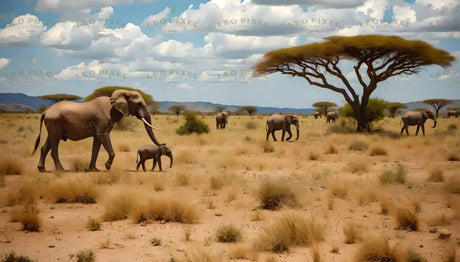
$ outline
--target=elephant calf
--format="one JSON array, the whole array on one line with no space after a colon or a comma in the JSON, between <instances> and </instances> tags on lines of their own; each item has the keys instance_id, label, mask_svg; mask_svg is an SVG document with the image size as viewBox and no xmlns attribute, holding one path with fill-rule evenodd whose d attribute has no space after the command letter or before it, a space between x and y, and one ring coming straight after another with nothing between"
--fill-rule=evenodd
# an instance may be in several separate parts
<instances>
[{"instance_id":1,"label":"elephant calf","mask_svg":"<svg viewBox=\"0 0 460 262\"><path fill-rule=\"evenodd\" d=\"M338 120L338 112L336 111L332 112L328 112L326 115L326 123L330 123L330 122L334 123L336 120L337 118Z\"/></svg>"},{"instance_id":2,"label":"elephant calf","mask_svg":"<svg viewBox=\"0 0 460 262\"><path fill-rule=\"evenodd\" d=\"M153 159L153 165L151 170L153 171L156 166L157 161L159 165L159 170L162 171L161 156L164 155L168 156L170 159L170 168L172 167L173 161L173 157L171 149L165 145L158 146L156 145L142 145L138 150L136 164L137 162L136 172L141 164L144 172L146 171L145 165L145 161L148 159Z\"/></svg>"}]
</instances>

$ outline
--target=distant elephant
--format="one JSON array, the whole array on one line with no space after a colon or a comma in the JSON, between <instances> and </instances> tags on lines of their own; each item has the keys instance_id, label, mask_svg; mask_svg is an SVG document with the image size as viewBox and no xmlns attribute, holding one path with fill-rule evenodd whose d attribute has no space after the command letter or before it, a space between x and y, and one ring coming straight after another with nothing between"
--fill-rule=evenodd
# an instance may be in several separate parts
<instances>
[{"instance_id":1,"label":"distant elephant","mask_svg":"<svg viewBox=\"0 0 460 262\"><path fill-rule=\"evenodd\" d=\"M401 130L401 134L403 133L404 129L406 130L406 134L409 135L408 130L408 126L413 126L417 125L416 135L418 135L418 133L421 126L423 135L425 135L424 122L429 118L434 120L434 124L432 128L436 128L437 120L433 111L429 110L425 109L427 110L419 111L412 111L405 113L402 117L400 124L404 121L404 125Z\"/></svg>"},{"instance_id":2,"label":"distant elephant","mask_svg":"<svg viewBox=\"0 0 460 262\"><path fill-rule=\"evenodd\" d=\"M136 172L141 164L144 172L146 171L145 165L145 161L148 159L153 159L153 165L151 170L153 171L156 166L156 163L160 164L159 165L159 170L162 171L161 156L164 155L169 157L170 159L170 168L172 167L173 161L173 157L171 149L165 145L158 146L154 145L142 145L138 150L136 164L137 162Z\"/></svg>"},{"instance_id":3,"label":"distant elephant","mask_svg":"<svg viewBox=\"0 0 460 262\"><path fill-rule=\"evenodd\" d=\"M321 114L319 112L315 112L314 114L314 118L317 119L318 117L321 118Z\"/></svg>"},{"instance_id":4,"label":"distant elephant","mask_svg":"<svg viewBox=\"0 0 460 262\"><path fill-rule=\"evenodd\" d=\"M332 122L332 123L336 121L337 118L338 120L338 112L336 111L332 112L328 112L326 115L326 123L328 123Z\"/></svg>"},{"instance_id":5,"label":"distant elephant","mask_svg":"<svg viewBox=\"0 0 460 262\"><path fill-rule=\"evenodd\" d=\"M108 153L109 157L105 164L106 169L110 170L115 154L111 142L110 133L115 123L121 120L123 116L127 116L132 115L143 121L146 130L151 140L157 145L161 145L156 138L153 132L152 128L156 129L151 123L151 118L145 102L140 94L135 91L117 90L109 97L105 96L96 98L88 102L82 103L77 103L69 101L61 101L51 106L42 114L40 122L40 131L35 143L34 154L40 142L42 124L44 121L48 134L45 144L41 149L41 154L37 169L41 172L45 172L45 158L50 150L53 158L56 170L64 170L64 169L59 159L58 148L60 140L66 141L68 139L76 141L90 137L93 137L92 153L88 171L99 171L96 167L96 162L101 144Z\"/></svg>"},{"instance_id":6,"label":"distant elephant","mask_svg":"<svg viewBox=\"0 0 460 262\"><path fill-rule=\"evenodd\" d=\"M455 110L448 110L447 113L447 118L450 118L450 116L455 116L457 119L459 112Z\"/></svg>"},{"instance_id":7,"label":"distant elephant","mask_svg":"<svg viewBox=\"0 0 460 262\"><path fill-rule=\"evenodd\" d=\"M228 125L228 112L221 112L216 115L216 129L225 129L226 125L227 123Z\"/></svg>"},{"instance_id":8,"label":"distant elephant","mask_svg":"<svg viewBox=\"0 0 460 262\"><path fill-rule=\"evenodd\" d=\"M270 132L275 142L277 140L274 133L277 130L282 130L282 139L280 140L284 141L285 132L288 132L289 136L289 137L286 138L287 142L292 136L292 134L290 129L290 125L295 125L297 132L296 140L298 140L299 136L299 119L297 116L289 114L288 115L272 114L268 119L266 125L266 140L268 140Z\"/></svg>"}]
</instances>

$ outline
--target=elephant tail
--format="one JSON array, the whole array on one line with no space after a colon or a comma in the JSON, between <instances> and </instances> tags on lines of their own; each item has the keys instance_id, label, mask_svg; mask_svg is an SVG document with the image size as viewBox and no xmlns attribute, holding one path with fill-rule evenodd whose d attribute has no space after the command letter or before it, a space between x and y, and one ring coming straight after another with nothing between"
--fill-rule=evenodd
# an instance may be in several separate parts
<instances>
[{"instance_id":1,"label":"elephant tail","mask_svg":"<svg viewBox=\"0 0 460 262\"><path fill-rule=\"evenodd\" d=\"M401 118L401 120L399 124L401 125L402 121L403 123L403 118Z\"/></svg>"},{"instance_id":2,"label":"elephant tail","mask_svg":"<svg viewBox=\"0 0 460 262\"><path fill-rule=\"evenodd\" d=\"M38 146L40 142L41 134L42 126L43 120L44 122L45 113L44 113L41 115L40 124L39 134L36 140L34 149L32 153L32 155L34 155Z\"/></svg>"}]
</instances>

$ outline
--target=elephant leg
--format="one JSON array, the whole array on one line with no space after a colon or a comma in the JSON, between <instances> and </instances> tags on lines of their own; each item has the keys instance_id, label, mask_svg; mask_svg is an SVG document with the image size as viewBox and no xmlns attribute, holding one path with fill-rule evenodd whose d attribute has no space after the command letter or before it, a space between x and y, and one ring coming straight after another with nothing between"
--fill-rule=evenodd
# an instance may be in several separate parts
<instances>
[{"instance_id":1,"label":"elephant leg","mask_svg":"<svg viewBox=\"0 0 460 262\"><path fill-rule=\"evenodd\" d=\"M95 137L94 136L92 148L92 153L91 160L90 162L88 171L99 171L96 167L96 162L99 152L101 144L101 142Z\"/></svg>"},{"instance_id":2,"label":"elephant leg","mask_svg":"<svg viewBox=\"0 0 460 262\"><path fill-rule=\"evenodd\" d=\"M145 158L142 162L142 168L144 172L146 172L145 163Z\"/></svg>"},{"instance_id":3,"label":"elephant leg","mask_svg":"<svg viewBox=\"0 0 460 262\"><path fill-rule=\"evenodd\" d=\"M159 170L162 171L162 166L161 159L161 155L158 159Z\"/></svg>"},{"instance_id":4,"label":"elephant leg","mask_svg":"<svg viewBox=\"0 0 460 262\"><path fill-rule=\"evenodd\" d=\"M286 131L283 129L282 132L282 136L281 141L284 141L284 139Z\"/></svg>"},{"instance_id":5,"label":"elephant leg","mask_svg":"<svg viewBox=\"0 0 460 262\"><path fill-rule=\"evenodd\" d=\"M41 152L40 159L38 165L38 170L41 172L45 172L45 160L47 155L51 149L51 145L49 140L48 137L45 143L41 148Z\"/></svg>"},{"instance_id":6,"label":"elephant leg","mask_svg":"<svg viewBox=\"0 0 460 262\"><path fill-rule=\"evenodd\" d=\"M137 172L141 164L142 160L142 159L137 163L136 170Z\"/></svg>"},{"instance_id":7,"label":"elephant leg","mask_svg":"<svg viewBox=\"0 0 460 262\"><path fill-rule=\"evenodd\" d=\"M275 136L275 131L273 131L271 132L273 140L276 141L277 141L277 140Z\"/></svg>"},{"instance_id":8,"label":"elephant leg","mask_svg":"<svg viewBox=\"0 0 460 262\"><path fill-rule=\"evenodd\" d=\"M286 139L286 141L289 141L290 140L292 136L292 133L289 127L287 130L288 135L289 135Z\"/></svg>"},{"instance_id":9,"label":"elephant leg","mask_svg":"<svg viewBox=\"0 0 460 262\"><path fill-rule=\"evenodd\" d=\"M423 136L425 136L425 132L424 125L421 125L421 129L422 129Z\"/></svg>"},{"instance_id":10,"label":"elephant leg","mask_svg":"<svg viewBox=\"0 0 460 262\"><path fill-rule=\"evenodd\" d=\"M56 141L51 140L51 155L54 161L56 170L60 171L64 171L64 169L60 161L58 153L59 139Z\"/></svg>"},{"instance_id":11,"label":"elephant leg","mask_svg":"<svg viewBox=\"0 0 460 262\"><path fill-rule=\"evenodd\" d=\"M113 160L115 156L115 153L113 149L109 135L105 135L102 140L102 144L107 152L108 152L109 157L105 164L106 169L109 170L110 170Z\"/></svg>"},{"instance_id":12,"label":"elephant leg","mask_svg":"<svg viewBox=\"0 0 460 262\"><path fill-rule=\"evenodd\" d=\"M418 135L420 127L420 125L417 125L416 134L414 135Z\"/></svg>"},{"instance_id":13,"label":"elephant leg","mask_svg":"<svg viewBox=\"0 0 460 262\"><path fill-rule=\"evenodd\" d=\"M270 133L268 130L266 133L266 140L267 142L270 134Z\"/></svg>"},{"instance_id":14,"label":"elephant leg","mask_svg":"<svg viewBox=\"0 0 460 262\"><path fill-rule=\"evenodd\" d=\"M157 161L156 158L153 158L153 163L151 171L152 170L153 171L156 166Z\"/></svg>"},{"instance_id":15,"label":"elephant leg","mask_svg":"<svg viewBox=\"0 0 460 262\"><path fill-rule=\"evenodd\" d=\"M405 128L405 127L404 125L401 129L400 135L402 135Z\"/></svg>"}]
</instances>

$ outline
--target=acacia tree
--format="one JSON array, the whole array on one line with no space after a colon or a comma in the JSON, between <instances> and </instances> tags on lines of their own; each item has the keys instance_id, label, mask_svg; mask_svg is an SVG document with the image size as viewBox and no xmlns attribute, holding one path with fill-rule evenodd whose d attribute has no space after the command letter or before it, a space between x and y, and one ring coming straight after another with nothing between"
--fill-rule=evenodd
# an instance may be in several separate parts
<instances>
[{"instance_id":1,"label":"acacia tree","mask_svg":"<svg viewBox=\"0 0 460 262\"><path fill-rule=\"evenodd\" d=\"M452 101L451 100L441 99L427 99L429 100L424 100L423 103L431 105L435 110L436 114L436 118L437 118L440 110L442 108L448 104L452 103Z\"/></svg>"},{"instance_id":2,"label":"acacia tree","mask_svg":"<svg viewBox=\"0 0 460 262\"><path fill-rule=\"evenodd\" d=\"M256 107L252 106L245 106L241 108L246 111L247 111L247 112L252 118L252 114L253 115L258 111Z\"/></svg>"},{"instance_id":3,"label":"acacia tree","mask_svg":"<svg viewBox=\"0 0 460 262\"><path fill-rule=\"evenodd\" d=\"M55 103L61 101L68 100L66 101L78 100L82 99L82 97L75 95L59 93L60 94L52 94L40 96L41 99L45 100L49 100Z\"/></svg>"},{"instance_id":4,"label":"acacia tree","mask_svg":"<svg viewBox=\"0 0 460 262\"><path fill-rule=\"evenodd\" d=\"M186 110L186 106L182 105L173 105L168 108L169 111L175 113L178 118L179 116L182 112Z\"/></svg>"},{"instance_id":5,"label":"acacia tree","mask_svg":"<svg viewBox=\"0 0 460 262\"><path fill-rule=\"evenodd\" d=\"M254 66L255 75L259 76L278 72L292 76L304 78L310 84L340 93L351 106L353 110L354 117L357 121L357 131L366 131L370 129L367 113L367 108L370 96L381 82L398 75L409 75L418 73L422 66L437 65L444 67L449 67L456 58L443 49L438 49L423 41L417 40L409 40L396 36L369 35L347 36L332 36L325 38L325 41L289 48L279 49L266 53L260 62ZM360 96L342 70L344 65L343 60L349 60L354 63L353 68L362 91Z\"/></svg>"},{"instance_id":6,"label":"acacia tree","mask_svg":"<svg viewBox=\"0 0 460 262\"><path fill-rule=\"evenodd\" d=\"M223 112L223 110L227 109L227 106L216 106L215 108L217 112Z\"/></svg>"},{"instance_id":7,"label":"acacia tree","mask_svg":"<svg viewBox=\"0 0 460 262\"><path fill-rule=\"evenodd\" d=\"M387 104L387 108L389 112L391 117L394 118L396 114L396 112L400 109L406 109L407 107L408 106L402 103L396 102L392 102Z\"/></svg>"},{"instance_id":8,"label":"acacia tree","mask_svg":"<svg viewBox=\"0 0 460 262\"><path fill-rule=\"evenodd\" d=\"M322 114L326 116L327 113L329 109L329 108L333 107L337 107L337 104L336 104L332 102L323 101L321 102L317 102L312 105L314 107L318 108L317 112L318 111L321 115Z\"/></svg>"}]
</instances>

